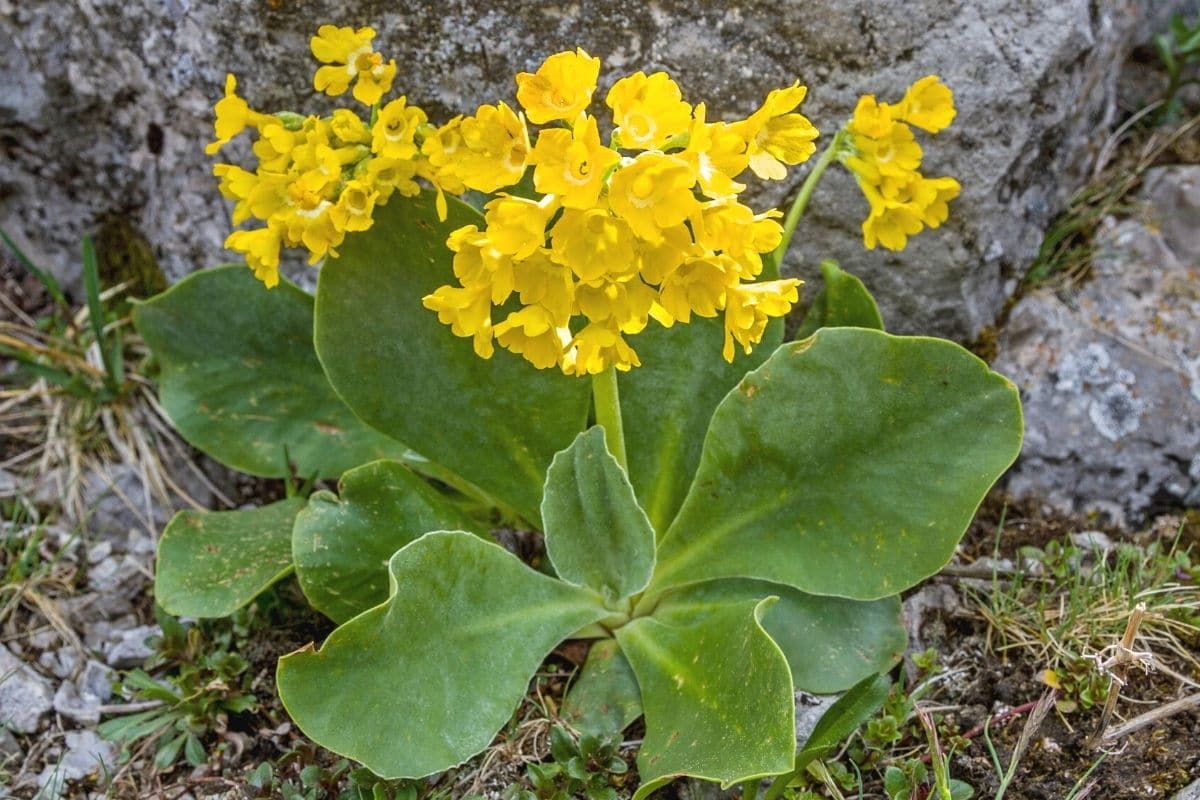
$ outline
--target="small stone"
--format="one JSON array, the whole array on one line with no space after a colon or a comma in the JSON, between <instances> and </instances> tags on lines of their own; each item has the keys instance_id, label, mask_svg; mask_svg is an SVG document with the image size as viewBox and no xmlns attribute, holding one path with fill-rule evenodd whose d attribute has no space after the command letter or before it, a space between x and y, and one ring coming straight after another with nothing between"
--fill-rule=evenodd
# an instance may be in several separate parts
<instances>
[{"instance_id":1,"label":"small stone","mask_svg":"<svg viewBox=\"0 0 1200 800\"><path fill-rule=\"evenodd\" d=\"M1175 794L1172 800L1200 800L1200 779L1198 779Z\"/></svg>"},{"instance_id":2,"label":"small stone","mask_svg":"<svg viewBox=\"0 0 1200 800\"><path fill-rule=\"evenodd\" d=\"M17 733L30 734L38 730L42 717L51 710L53 691L48 681L4 647L0 646L0 698L0 719L6 727Z\"/></svg>"},{"instance_id":3,"label":"small stone","mask_svg":"<svg viewBox=\"0 0 1200 800\"><path fill-rule=\"evenodd\" d=\"M79 659L79 654L74 648L67 645L56 650L42 653L39 657L39 664L59 679L66 679L75 673Z\"/></svg>"},{"instance_id":4,"label":"small stone","mask_svg":"<svg viewBox=\"0 0 1200 800\"><path fill-rule=\"evenodd\" d=\"M113 671L106 666L94 660L90 660L77 680L63 682L55 694L53 704L57 712L84 725L96 725L100 716L99 707L112 697Z\"/></svg>"},{"instance_id":5,"label":"small stone","mask_svg":"<svg viewBox=\"0 0 1200 800\"><path fill-rule=\"evenodd\" d=\"M16 476L12 473L6 470L0 469L0 497L14 497L18 492L18 481Z\"/></svg>"},{"instance_id":6,"label":"small stone","mask_svg":"<svg viewBox=\"0 0 1200 800\"><path fill-rule=\"evenodd\" d=\"M162 636L162 631L158 625L145 625L121 632L120 639L105 649L105 660L110 666L120 669L127 669L140 666L154 653L154 649L145 642L152 636Z\"/></svg>"},{"instance_id":7,"label":"small stone","mask_svg":"<svg viewBox=\"0 0 1200 800\"><path fill-rule=\"evenodd\" d=\"M1070 539L1073 544L1080 549L1102 553L1106 553L1111 550L1115 546L1110 537L1101 531L1084 531L1071 534Z\"/></svg>"},{"instance_id":8,"label":"small stone","mask_svg":"<svg viewBox=\"0 0 1200 800\"><path fill-rule=\"evenodd\" d=\"M810 738L817 724L833 704L840 698L841 694L831 695L813 695L799 690L796 694L795 724L797 744L801 747Z\"/></svg>"},{"instance_id":9,"label":"small stone","mask_svg":"<svg viewBox=\"0 0 1200 800\"><path fill-rule=\"evenodd\" d=\"M23 752L16 738L10 730L4 726L0 726L0 764L7 762L18 761L23 757Z\"/></svg>"},{"instance_id":10,"label":"small stone","mask_svg":"<svg viewBox=\"0 0 1200 800\"><path fill-rule=\"evenodd\" d=\"M74 781L88 776L101 774L105 771L113 772L116 765L117 748L114 743L104 740L94 731L86 730L77 732L67 732L66 737L66 751L62 760L63 771Z\"/></svg>"},{"instance_id":11,"label":"small stone","mask_svg":"<svg viewBox=\"0 0 1200 800\"><path fill-rule=\"evenodd\" d=\"M107 558L112 553L113 545L107 541L101 541L89 548L87 552L87 562L93 565L97 564Z\"/></svg>"}]
</instances>

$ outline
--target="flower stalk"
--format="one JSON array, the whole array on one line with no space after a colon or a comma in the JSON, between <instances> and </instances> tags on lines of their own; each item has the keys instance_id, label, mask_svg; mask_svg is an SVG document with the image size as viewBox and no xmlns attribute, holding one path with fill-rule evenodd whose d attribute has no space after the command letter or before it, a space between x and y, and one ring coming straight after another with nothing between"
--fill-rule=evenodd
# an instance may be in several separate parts
<instances>
[{"instance_id":1,"label":"flower stalk","mask_svg":"<svg viewBox=\"0 0 1200 800\"><path fill-rule=\"evenodd\" d=\"M610 452L627 473L628 469L622 418L620 407L616 367L610 366L601 372L592 375L592 388L596 421L605 431L605 442Z\"/></svg>"}]
</instances>

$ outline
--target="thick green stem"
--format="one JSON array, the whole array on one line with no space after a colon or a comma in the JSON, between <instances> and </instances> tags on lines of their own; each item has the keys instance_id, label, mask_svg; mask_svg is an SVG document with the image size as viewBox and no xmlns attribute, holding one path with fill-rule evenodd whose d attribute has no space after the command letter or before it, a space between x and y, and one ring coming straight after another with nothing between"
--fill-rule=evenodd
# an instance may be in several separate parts
<instances>
[{"instance_id":1,"label":"thick green stem","mask_svg":"<svg viewBox=\"0 0 1200 800\"><path fill-rule=\"evenodd\" d=\"M813 193L823 174L839 153L846 135L844 129L840 129L834 136L809 173L794 200L785 218L783 237L773 254L775 264L781 266L785 255L798 223L806 208Z\"/></svg>"},{"instance_id":2,"label":"thick green stem","mask_svg":"<svg viewBox=\"0 0 1200 800\"><path fill-rule=\"evenodd\" d=\"M763 797L763 800L777 800L784 792L790 783L799 774L799 770L794 770L791 772L775 777L772 781Z\"/></svg>"},{"instance_id":3,"label":"thick green stem","mask_svg":"<svg viewBox=\"0 0 1200 800\"><path fill-rule=\"evenodd\" d=\"M596 421L604 429L606 446L623 469L628 470L622 419L619 398L616 368L611 366L602 372L592 376L592 384Z\"/></svg>"},{"instance_id":4,"label":"thick green stem","mask_svg":"<svg viewBox=\"0 0 1200 800\"><path fill-rule=\"evenodd\" d=\"M746 780L743 784L742 800L758 800L760 783L758 779Z\"/></svg>"}]
</instances>

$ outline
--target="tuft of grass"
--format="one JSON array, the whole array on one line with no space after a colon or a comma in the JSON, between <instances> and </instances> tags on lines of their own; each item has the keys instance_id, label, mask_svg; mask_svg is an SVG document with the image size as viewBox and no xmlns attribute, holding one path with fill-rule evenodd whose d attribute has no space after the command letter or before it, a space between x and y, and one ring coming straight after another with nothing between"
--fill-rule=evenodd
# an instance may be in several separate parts
<instances>
[{"instance_id":1,"label":"tuft of grass","mask_svg":"<svg viewBox=\"0 0 1200 800\"><path fill-rule=\"evenodd\" d=\"M151 499L168 506L177 499L198 509L199 505L174 481L162 458L172 453L220 498L221 494L191 461L190 454L167 421L144 370L150 360L149 352L133 329L127 306L122 300L124 284L101 290L95 252L87 239L82 246L86 302L82 308L72 309L49 272L38 268L6 235L1 237L16 259L44 284L56 302L47 316L35 319L6 299L5 304L13 321L0 321L0 357L10 358L16 368L0 375L0 469L12 471L32 485L42 483L40 495L52 496L72 520L82 521L87 515L83 480L105 464L122 463L134 466L149 497L121 499L140 517L149 532L154 533L148 512Z\"/></svg>"}]
</instances>

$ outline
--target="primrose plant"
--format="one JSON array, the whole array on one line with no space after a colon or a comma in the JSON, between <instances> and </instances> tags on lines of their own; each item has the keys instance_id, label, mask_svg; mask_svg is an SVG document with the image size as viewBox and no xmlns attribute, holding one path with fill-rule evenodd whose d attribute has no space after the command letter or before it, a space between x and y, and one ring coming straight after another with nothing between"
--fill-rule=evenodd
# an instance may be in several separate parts
<instances>
[{"instance_id":1,"label":"primrose plant","mask_svg":"<svg viewBox=\"0 0 1200 800\"><path fill-rule=\"evenodd\" d=\"M452 768L484 749L512 715L544 658L566 639L590 640L588 659L565 699L563 720L581 734L610 738L644 715L637 799L680 775L731 783L779 775L772 796L818 751L795 746L793 691L851 692L822 731L841 731L864 714L905 647L897 594L937 571L949 558L984 494L1016 457L1022 432L1015 387L951 341L889 335L864 285L829 261L796 341L784 342L782 318L798 300L798 279L778 277L778 265L822 173L836 161L852 171L868 201L863 243L897 249L923 228L941 225L959 188L953 178L924 178L914 128L936 134L955 116L950 91L934 76L919 79L896 105L866 96L816 160L787 216L743 204L744 177L777 180L816 153L817 129L797 110L806 93L799 84L773 91L747 119L711 122L664 72L619 78L604 97L615 127L606 133L591 110L601 63L581 50L556 54L516 80L519 111L501 101L437 127L403 97L385 103L396 69L372 48L373 30L324 26L313 40L317 89L334 96L351 90L368 112L340 109L327 116L254 112L229 77L210 152L252 128L257 168L215 167L238 221L262 223L228 237L253 270L228 265L193 275L136 310L136 323L157 357L162 404L183 435L210 455L251 475L339 479L336 491L299 492L261 509L177 515L160 540L156 595L169 612L200 617L228 614L292 571L312 605L340 625L321 645L281 658L277 686L286 708L308 737L388 778L416 778ZM535 570L490 539L498 522L542 530L548 563ZM277 275L281 248L302 246L322 267L315 299Z\"/></svg>"}]
</instances>

